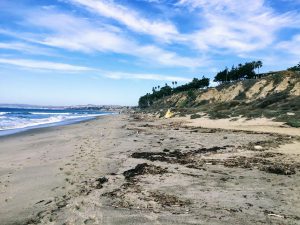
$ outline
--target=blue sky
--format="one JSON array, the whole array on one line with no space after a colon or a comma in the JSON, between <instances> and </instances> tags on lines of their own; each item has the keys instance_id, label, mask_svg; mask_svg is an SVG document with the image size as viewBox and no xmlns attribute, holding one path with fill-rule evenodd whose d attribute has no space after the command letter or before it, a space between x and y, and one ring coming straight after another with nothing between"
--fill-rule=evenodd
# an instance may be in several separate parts
<instances>
[{"instance_id":1,"label":"blue sky","mask_svg":"<svg viewBox=\"0 0 300 225\"><path fill-rule=\"evenodd\" d=\"M206 76L212 78L216 72L227 66L254 60L262 60L264 64L262 71L280 70L297 64L300 60L300 0L186 0L21 0L0 0L0 103L21 103L45 105L106 104L136 105L139 97L149 91L155 86L176 81L180 84L188 81L195 77Z\"/></svg>"}]
</instances>

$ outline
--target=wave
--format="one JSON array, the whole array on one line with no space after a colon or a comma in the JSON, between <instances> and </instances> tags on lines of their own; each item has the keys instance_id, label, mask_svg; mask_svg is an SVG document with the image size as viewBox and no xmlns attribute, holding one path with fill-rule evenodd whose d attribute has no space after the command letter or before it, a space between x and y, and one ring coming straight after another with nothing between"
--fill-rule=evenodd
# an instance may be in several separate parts
<instances>
[{"instance_id":1,"label":"wave","mask_svg":"<svg viewBox=\"0 0 300 225\"><path fill-rule=\"evenodd\" d=\"M48 112L30 112L30 114L35 115L71 115L74 113L64 113L56 112L58 113Z\"/></svg>"},{"instance_id":2,"label":"wave","mask_svg":"<svg viewBox=\"0 0 300 225\"><path fill-rule=\"evenodd\" d=\"M91 118L96 117L102 115L106 115L104 114L94 114L76 115L69 113L50 113L52 116L45 118L32 118L16 117L2 116L0 119L0 131L6 130L17 129L34 127L42 125L45 125L54 124L65 121L71 121L82 120Z\"/></svg>"},{"instance_id":3,"label":"wave","mask_svg":"<svg viewBox=\"0 0 300 225\"><path fill-rule=\"evenodd\" d=\"M5 112L4 116L5 115L31 115L31 113L29 112Z\"/></svg>"}]
</instances>

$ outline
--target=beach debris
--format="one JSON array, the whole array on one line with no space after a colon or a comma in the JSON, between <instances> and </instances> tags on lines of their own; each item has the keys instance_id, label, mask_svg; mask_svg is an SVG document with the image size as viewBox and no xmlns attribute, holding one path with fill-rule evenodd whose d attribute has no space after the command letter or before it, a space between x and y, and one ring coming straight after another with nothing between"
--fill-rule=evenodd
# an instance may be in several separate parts
<instances>
[{"instance_id":1,"label":"beach debris","mask_svg":"<svg viewBox=\"0 0 300 225\"><path fill-rule=\"evenodd\" d=\"M148 163L143 163L141 164L137 164L135 168L125 171L123 174L125 178L125 179L129 180L135 177L136 176L147 174L162 174L167 172L167 169L158 166L147 164Z\"/></svg>"},{"instance_id":2,"label":"beach debris","mask_svg":"<svg viewBox=\"0 0 300 225\"><path fill-rule=\"evenodd\" d=\"M107 182L108 182L108 178L104 177L101 177L95 180L96 182L96 186L95 187L96 189L100 189L103 188L103 184Z\"/></svg>"},{"instance_id":3,"label":"beach debris","mask_svg":"<svg viewBox=\"0 0 300 225\"><path fill-rule=\"evenodd\" d=\"M267 215L270 216L281 218L284 218L284 216L276 214L271 213Z\"/></svg>"},{"instance_id":4,"label":"beach debris","mask_svg":"<svg viewBox=\"0 0 300 225\"><path fill-rule=\"evenodd\" d=\"M51 200L47 201L44 205L47 205L51 203L53 201Z\"/></svg>"},{"instance_id":5,"label":"beach debris","mask_svg":"<svg viewBox=\"0 0 300 225\"><path fill-rule=\"evenodd\" d=\"M64 207L67 206L67 201L63 200L59 201L56 203L57 208L59 209Z\"/></svg>"},{"instance_id":6,"label":"beach debris","mask_svg":"<svg viewBox=\"0 0 300 225\"><path fill-rule=\"evenodd\" d=\"M275 160L273 161L264 158L268 158L269 157L264 157L265 155L273 158L276 153L270 153L268 154L263 154L259 155L259 154L253 157L237 156L239 157L231 157L225 160L224 161L224 166L229 167L253 168L258 168L259 170L271 173L282 175L291 175L296 173L295 167L297 166L292 163L290 164Z\"/></svg>"},{"instance_id":7,"label":"beach debris","mask_svg":"<svg viewBox=\"0 0 300 225\"><path fill-rule=\"evenodd\" d=\"M259 145L255 145L254 148L256 150L263 150L263 147Z\"/></svg>"},{"instance_id":8,"label":"beach debris","mask_svg":"<svg viewBox=\"0 0 300 225\"><path fill-rule=\"evenodd\" d=\"M146 190L140 185L136 182L129 181L125 183L119 188L107 193L105 193L101 196L106 196L111 198L113 202L112 201L112 206L116 208L142 209L145 209L153 212L158 213L162 210L168 210L175 211L179 214L183 214L190 210L185 207L192 203L190 200L177 197L176 195L164 193L164 192L156 190L155 191L151 190Z\"/></svg>"},{"instance_id":9,"label":"beach debris","mask_svg":"<svg viewBox=\"0 0 300 225\"><path fill-rule=\"evenodd\" d=\"M34 204L38 204L44 202L46 200L41 200L37 202Z\"/></svg>"},{"instance_id":10,"label":"beach debris","mask_svg":"<svg viewBox=\"0 0 300 225\"><path fill-rule=\"evenodd\" d=\"M261 170L271 173L273 173L281 175L291 175L296 173L295 171L295 167L293 165L287 164L283 164L275 163L270 165L264 166L263 166Z\"/></svg>"},{"instance_id":11,"label":"beach debris","mask_svg":"<svg viewBox=\"0 0 300 225\"><path fill-rule=\"evenodd\" d=\"M262 153L256 154L255 157L271 158L281 156L285 155L283 153L273 152L264 152Z\"/></svg>"},{"instance_id":12,"label":"beach debris","mask_svg":"<svg viewBox=\"0 0 300 225\"><path fill-rule=\"evenodd\" d=\"M228 147L233 147L228 145L227 145L225 146L221 146L223 147L216 146L209 148L200 148L196 150L186 151L187 152L182 152L178 150L171 151L167 149L164 149L163 152L136 152L131 155L134 158L141 158L146 159L152 161L159 161L171 163L178 163L183 165L190 164L196 164L197 160L196 156L198 155L210 153L216 153L221 150L225 150Z\"/></svg>"},{"instance_id":13,"label":"beach debris","mask_svg":"<svg viewBox=\"0 0 300 225\"><path fill-rule=\"evenodd\" d=\"M160 192L150 192L150 196L153 200L154 201L158 203L163 207L170 207L174 206L181 207L192 203L191 202L190 200L183 200L178 198L177 196Z\"/></svg>"},{"instance_id":14,"label":"beach debris","mask_svg":"<svg viewBox=\"0 0 300 225\"><path fill-rule=\"evenodd\" d=\"M95 224L96 220L92 218L87 218L89 219L84 220L84 224L91 225L91 224Z\"/></svg>"}]
</instances>

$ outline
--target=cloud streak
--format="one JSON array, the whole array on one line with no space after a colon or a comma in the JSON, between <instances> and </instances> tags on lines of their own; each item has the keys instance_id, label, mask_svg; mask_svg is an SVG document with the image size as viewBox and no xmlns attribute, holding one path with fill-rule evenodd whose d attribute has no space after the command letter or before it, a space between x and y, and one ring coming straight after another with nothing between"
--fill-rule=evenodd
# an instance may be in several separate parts
<instances>
[{"instance_id":1,"label":"cloud streak","mask_svg":"<svg viewBox=\"0 0 300 225\"><path fill-rule=\"evenodd\" d=\"M84 73L86 74L88 72L94 74L100 74L105 77L112 79L127 79L144 80L167 81L172 81L187 82L192 80L188 78L169 75L160 74L142 73L128 73L117 71L106 71L101 69L93 68L82 66L46 61L34 60L20 59L16 59L0 58L0 64L16 66L22 68L34 70L55 71L55 72Z\"/></svg>"},{"instance_id":2,"label":"cloud streak","mask_svg":"<svg viewBox=\"0 0 300 225\"><path fill-rule=\"evenodd\" d=\"M29 54L35 54L39 52L45 52L49 49L62 53L83 53L87 55L94 55L99 58L104 57L108 54L115 54L117 58L127 57L127 61L133 66L144 66L148 69L162 67L176 67L192 69L206 68L217 67L217 57L254 58L263 57L263 52L284 50L293 57L297 56L297 51L286 41L280 41L279 34L287 28L300 30L300 18L297 12L291 10L281 14L273 8L264 0L247 0L243 1L229 0L177 0L175 4L166 4L163 9L175 10L173 16L168 19L155 19L159 12L144 14L136 8L125 6L122 1L112 0L64 0L63 2L76 7L76 11L61 10L57 7L48 7L30 8L18 11L18 17L23 19L18 22L20 30L0 29L0 33L9 36L14 37L17 41L4 42L0 43L0 48L18 51ZM176 23L172 19L189 11L189 19L197 22L194 27L182 30L185 25ZM296 35L290 41L296 45L300 44ZM161 4L165 1L155 1L151 4ZM154 1L148 1L148 5ZM39 46L45 46L44 50Z\"/></svg>"},{"instance_id":3,"label":"cloud streak","mask_svg":"<svg viewBox=\"0 0 300 225\"><path fill-rule=\"evenodd\" d=\"M89 10L96 13L101 16L105 17L110 18L124 25L129 29L136 32L145 34L153 36L161 40L165 41L169 41L175 37L178 37L179 33L175 25L170 22L155 20L146 18L136 11L122 5L118 4L113 1L104 0L100 1L92 0L70 0L70 2L83 6Z\"/></svg>"},{"instance_id":4,"label":"cloud streak","mask_svg":"<svg viewBox=\"0 0 300 225\"><path fill-rule=\"evenodd\" d=\"M20 42L0 42L0 49L11 50L33 55L47 55L49 56L58 55L49 49L37 46L26 43Z\"/></svg>"},{"instance_id":5,"label":"cloud streak","mask_svg":"<svg viewBox=\"0 0 300 225\"><path fill-rule=\"evenodd\" d=\"M165 50L153 44L145 44L143 45L123 34L118 28L104 24L94 24L90 22L90 20L77 17L68 14L50 11L46 13L42 12L36 12L27 16L26 23L39 28L42 28L49 32L45 35L26 39L43 45L87 53L96 52L123 54L133 56L140 60L149 64L153 64L165 66L169 66L195 68L200 66L208 61L203 58L181 56L174 52Z\"/></svg>"},{"instance_id":6,"label":"cloud streak","mask_svg":"<svg viewBox=\"0 0 300 225\"><path fill-rule=\"evenodd\" d=\"M293 28L300 28L300 23L299 16L293 12L289 12L280 14L276 14L272 8L266 5L264 0L247 0L243 1L229 0L217 0L213 1L205 0L180 0L178 3L179 6L185 6L197 12L200 19L203 21L204 27L195 32L190 36L190 40L193 41L198 49L207 51L214 50L218 51L223 50L232 52L239 54L265 49L276 42L277 32L288 27Z\"/></svg>"},{"instance_id":7,"label":"cloud streak","mask_svg":"<svg viewBox=\"0 0 300 225\"><path fill-rule=\"evenodd\" d=\"M279 42L276 48L282 50L287 53L289 53L298 57L298 62L300 59L300 34L298 35L293 36L291 40L287 41L285 41Z\"/></svg>"},{"instance_id":8,"label":"cloud streak","mask_svg":"<svg viewBox=\"0 0 300 225\"><path fill-rule=\"evenodd\" d=\"M146 80L165 81L171 81L188 82L192 80L190 78L174 76L157 74L138 73L133 73L115 72L105 72L102 74L106 77L113 79L133 79Z\"/></svg>"},{"instance_id":9,"label":"cloud streak","mask_svg":"<svg viewBox=\"0 0 300 225\"><path fill-rule=\"evenodd\" d=\"M3 64L17 66L23 68L39 70L57 71L64 72L85 72L92 71L95 69L91 68L82 66L73 65L69 64L52 62L48 61L31 60L23 59L14 59L0 58L0 64Z\"/></svg>"}]
</instances>

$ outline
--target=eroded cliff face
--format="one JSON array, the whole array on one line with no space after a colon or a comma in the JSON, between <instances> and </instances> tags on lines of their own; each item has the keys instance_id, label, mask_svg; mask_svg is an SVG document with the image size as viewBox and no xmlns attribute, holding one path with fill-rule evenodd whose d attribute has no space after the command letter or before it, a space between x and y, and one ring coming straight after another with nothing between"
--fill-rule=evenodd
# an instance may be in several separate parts
<instances>
[{"instance_id":1,"label":"eroded cliff face","mask_svg":"<svg viewBox=\"0 0 300 225\"><path fill-rule=\"evenodd\" d=\"M188 106L197 106L209 103L220 103L234 101L242 101L248 103L256 101L264 100L268 96L282 93L291 98L296 97L300 97L300 73L297 73L289 71L284 71L276 74L267 76L259 79L251 80L246 80L222 85L217 87L211 88L204 90L198 90L194 91L195 97L194 99L190 99L187 93L181 93L172 95L159 100L154 103L152 107L172 107L179 108Z\"/></svg>"}]
</instances>

